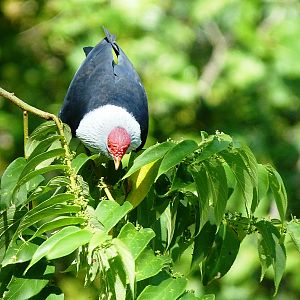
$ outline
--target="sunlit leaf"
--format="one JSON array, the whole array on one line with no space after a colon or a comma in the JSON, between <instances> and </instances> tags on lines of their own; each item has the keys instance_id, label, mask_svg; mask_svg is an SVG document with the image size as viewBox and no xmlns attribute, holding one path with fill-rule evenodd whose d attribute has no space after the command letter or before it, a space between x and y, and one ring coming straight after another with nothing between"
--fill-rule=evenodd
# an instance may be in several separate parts
<instances>
[{"instance_id":1,"label":"sunlit leaf","mask_svg":"<svg viewBox=\"0 0 300 300\"><path fill-rule=\"evenodd\" d=\"M136 229L132 223L126 223L122 228L118 236L118 240L119 239L127 246L131 253L134 259L137 259L141 253L146 247L150 241L155 235L154 231L152 229L148 228L144 228Z\"/></svg>"},{"instance_id":2,"label":"sunlit leaf","mask_svg":"<svg viewBox=\"0 0 300 300\"><path fill-rule=\"evenodd\" d=\"M11 202L13 191L19 179L20 175L26 164L26 159L21 157L19 157L10 164L5 171L2 176L1 181L1 199L0 210L7 208L11 203ZM24 195L26 198L26 191L20 193L15 196L17 199L20 197L24 198Z\"/></svg>"},{"instance_id":3,"label":"sunlit leaf","mask_svg":"<svg viewBox=\"0 0 300 300\"><path fill-rule=\"evenodd\" d=\"M287 224L287 231L290 236L291 236L292 240L294 243L299 252L300 252L300 223L294 222L296 221L292 221Z\"/></svg>"},{"instance_id":4,"label":"sunlit leaf","mask_svg":"<svg viewBox=\"0 0 300 300\"><path fill-rule=\"evenodd\" d=\"M71 165L76 175L80 170L83 167L87 161L92 160L97 157L99 156L97 155L88 156L84 153L81 153L73 159Z\"/></svg>"},{"instance_id":5,"label":"sunlit leaf","mask_svg":"<svg viewBox=\"0 0 300 300\"><path fill-rule=\"evenodd\" d=\"M42 163L47 160L53 158L60 157L64 155L65 151L63 148L59 148L57 149L53 149L43 153L39 154L30 160L26 165L21 174L21 177L23 177L33 170L41 163ZM45 167L47 166L42 166Z\"/></svg>"},{"instance_id":6,"label":"sunlit leaf","mask_svg":"<svg viewBox=\"0 0 300 300\"><path fill-rule=\"evenodd\" d=\"M95 213L98 220L104 226L107 231L107 232L113 228L132 208L132 206L128 201L124 202L121 206L117 203L109 200L104 200L99 203L99 204L96 209Z\"/></svg>"},{"instance_id":7,"label":"sunlit leaf","mask_svg":"<svg viewBox=\"0 0 300 300\"><path fill-rule=\"evenodd\" d=\"M72 226L68 226L57 232L40 245L38 249L35 252L28 266L25 271L25 273L27 272L29 268L39 261L39 260L48 255L50 255L51 251L54 251L55 248L57 243L65 237L67 237L82 230L78 227ZM58 249L58 251L65 251L62 249Z\"/></svg>"},{"instance_id":8,"label":"sunlit leaf","mask_svg":"<svg viewBox=\"0 0 300 300\"><path fill-rule=\"evenodd\" d=\"M136 261L136 280L139 281L152 277L159 273L163 268L168 266L171 262L171 258L167 256L159 255L155 255L151 249L145 249L138 257Z\"/></svg>"},{"instance_id":9,"label":"sunlit leaf","mask_svg":"<svg viewBox=\"0 0 300 300\"><path fill-rule=\"evenodd\" d=\"M29 299L34 296L38 294L47 284L49 280L43 279L18 278L14 276L13 276L7 287L7 291L4 292L3 299L8 300L20 300Z\"/></svg>"},{"instance_id":10,"label":"sunlit leaf","mask_svg":"<svg viewBox=\"0 0 300 300\"><path fill-rule=\"evenodd\" d=\"M187 279L185 278L172 278L165 280L157 286L147 286L141 293L137 299L138 300L165 300L176 299L181 296L184 292L187 284Z\"/></svg>"},{"instance_id":11,"label":"sunlit leaf","mask_svg":"<svg viewBox=\"0 0 300 300\"><path fill-rule=\"evenodd\" d=\"M132 174L134 173L142 167L156 161L160 159L172 148L176 145L175 143L167 141L168 142L162 142L164 143L154 145L148 148L139 156L135 159L133 164L126 174L123 178L124 179L128 177Z\"/></svg>"},{"instance_id":12,"label":"sunlit leaf","mask_svg":"<svg viewBox=\"0 0 300 300\"><path fill-rule=\"evenodd\" d=\"M31 260L31 257L38 247L38 245L34 244L33 243L21 240L17 240L16 242L10 244L6 252L6 254L1 264L2 268L3 267L9 264L12 264L25 262Z\"/></svg>"},{"instance_id":13,"label":"sunlit leaf","mask_svg":"<svg viewBox=\"0 0 300 300\"><path fill-rule=\"evenodd\" d=\"M90 230L86 229L81 229L80 231L72 232L71 232L67 235L64 236L57 240L56 241L54 245L52 245L51 249L48 250L46 256L48 260L54 259L65 256L71 253L76 250L80 246L87 244L90 240L92 236L92 232ZM49 244L47 244L47 247L49 247ZM69 227L64 227L67 228Z\"/></svg>"},{"instance_id":14,"label":"sunlit leaf","mask_svg":"<svg viewBox=\"0 0 300 300\"><path fill-rule=\"evenodd\" d=\"M285 218L287 207L287 196L284 184L282 179L278 172L273 168L270 166L268 166L270 186L276 203L279 214L282 222L286 219Z\"/></svg>"},{"instance_id":15,"label":"sunlit leaf","mask_svg":"<svg viewBox=\"0 0 300 300\"><path fill-rule=\"evenodd\" d=\"M143 166L137 171L131 175L128 179L129 185L131 189L126 199L126 200L132 204L133 208L137 206L144 200L150 189L155 180L159 166L159 162L155 161Z\"/></svg>"},{"instance_id":16,"label":"sunlit leaf","mask_svg":"<svg viewBox=\"0 0 300 300\"><path fill-rule=\"evenodd\" d=\"M121 260L128 279L130 290L133 297L134 297L135 293L135 262L134 258L132 254L124 242L116 237L112 242L114 246L115 246Z\"/></svg>"},{"instance_id":17,"label":"sunlit leaf","mask_svg":"<svg viewBox=\"0 0 300 300\"><path fill-rule=\"evenodd\" d=\"M198 146L196 142L192 140L183 140L183 141L175 145L163 158L158 171L157 178L162 174L166 172L171 168L182 162L183 159L197 149Z\"/></svg>"}]
</instances>

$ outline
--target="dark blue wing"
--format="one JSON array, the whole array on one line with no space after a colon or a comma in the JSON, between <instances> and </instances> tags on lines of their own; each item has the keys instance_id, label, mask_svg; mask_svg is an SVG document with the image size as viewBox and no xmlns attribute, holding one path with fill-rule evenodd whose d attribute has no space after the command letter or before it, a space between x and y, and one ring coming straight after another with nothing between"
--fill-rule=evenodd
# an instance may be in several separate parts
<instances>
[{"instance_id":1,"label":"dark blue wing","mask_svg":"<svg viewBox=\"0 0 300 300\"><path fill-rule=\"evenodd\" d=\"M119 106L124 108L133 115L141 126L141 131L142 147L146 140L148 129L148 109L146 93L139 77L133 66L125 54L115 41L115 37L105 30L106 36L98 45L85 51L87 55L85 60L77 71L70 85L60 113L60 118L71 127L73 135L74 134L81 120L86 113L94 109L107 104ZM112 50L114 51L118 59L117 65L114 61Z\"/></svg>"}]
</instances>

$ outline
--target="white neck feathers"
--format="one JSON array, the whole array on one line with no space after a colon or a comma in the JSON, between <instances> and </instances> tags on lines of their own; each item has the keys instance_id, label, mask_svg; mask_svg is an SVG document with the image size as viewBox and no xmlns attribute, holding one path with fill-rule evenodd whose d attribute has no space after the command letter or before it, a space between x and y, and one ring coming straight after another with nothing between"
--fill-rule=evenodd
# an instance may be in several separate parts
<instances>
[{"instance_id":1,"label":"white neck feathers","mask_svg":"<svg viewBox=\"0 0 300 300\"><path fill-rule=\"evenodd\" d=\"M85 114L78 127L76 131L76 136L89 148L94 151L102 153L109 157L111 157L107 149L107 139L109 134L113 128L118 127L122 127L127 131L131 138L131 143L127 151L128 153L132 150L137 148L141 143L141 132L139 124L133 116L123 108L113 105L106 105L97 108Z\"/></svg>"}]
</instances>

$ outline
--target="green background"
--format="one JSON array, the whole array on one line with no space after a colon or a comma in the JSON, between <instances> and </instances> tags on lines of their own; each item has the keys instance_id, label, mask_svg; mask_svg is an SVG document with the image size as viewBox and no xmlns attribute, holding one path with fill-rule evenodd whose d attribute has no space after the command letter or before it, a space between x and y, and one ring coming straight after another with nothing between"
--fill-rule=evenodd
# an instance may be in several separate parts
<instances>
[{"instance_id":1,"label":"green background","mask_svg":"<svg viewBox=\"0 0 300 300\"><path fill-rule=\"evenodd\" d=\"M36 107L57 114L73 75L84 58L82 47L96 45L103 37L102 24L117 36L117 41L129 57L140 75L148 95L150 112L150 132L146 146L170 138L178 140L191 137L198 140L201 129L213 134L217 130L227 133L250 146L260 162L272 164L278 169L286 185L289 198L288 215L300 216L300 122L299 118L300 98L300 2L291 0L271 1L249 0L191 0L187 1L115 0L111 1L81 0L24 1L2 0L0 6L0 85ZM219 299L272 299L273 286L271 277L259 284L259 262L255 242L249 237L244 241L238 258L227 276L205 289L196 280L190 288L216 293ZM0 98L0 175L10 161L23 154L22 112L7 101ZM276 299L298 299L300 294L300 263L299 256L292 247L288 251L287 272ZM267 203L260 214L275 218L273 203ZM30 129L35 127L43 121L30 116ZM178 270L184 272L184 259Z\"/></svg>"}]
</instances>

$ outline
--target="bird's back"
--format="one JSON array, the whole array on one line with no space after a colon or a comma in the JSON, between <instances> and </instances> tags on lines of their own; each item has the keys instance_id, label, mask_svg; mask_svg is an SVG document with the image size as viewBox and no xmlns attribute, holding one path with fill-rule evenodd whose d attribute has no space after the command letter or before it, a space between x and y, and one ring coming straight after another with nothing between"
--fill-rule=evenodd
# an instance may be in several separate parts
<instances>
[{"instance_id":1,"label":"bird's back","mask_svg":"<svg viewBox=\"0 0 300 300\"><path fill-rule=\"evenodd\" d=\"M115 37L105 30L106 36L100 43L93 48L87 48L86 51L87 56L75 75L71 83L64 101L60 114L62 121L70 126L74 136L79 124L85 114L97 108L108 104L118 106L123 108L133 115L141 127L141 137L142 143L140 147L144 145L146 139L148 128L148 111L147 98L143 86L139 77L128 58L119 46L115 43ZM116 54L118 61L115 63L112 50Z\"/></svg>"}]
</instances>

